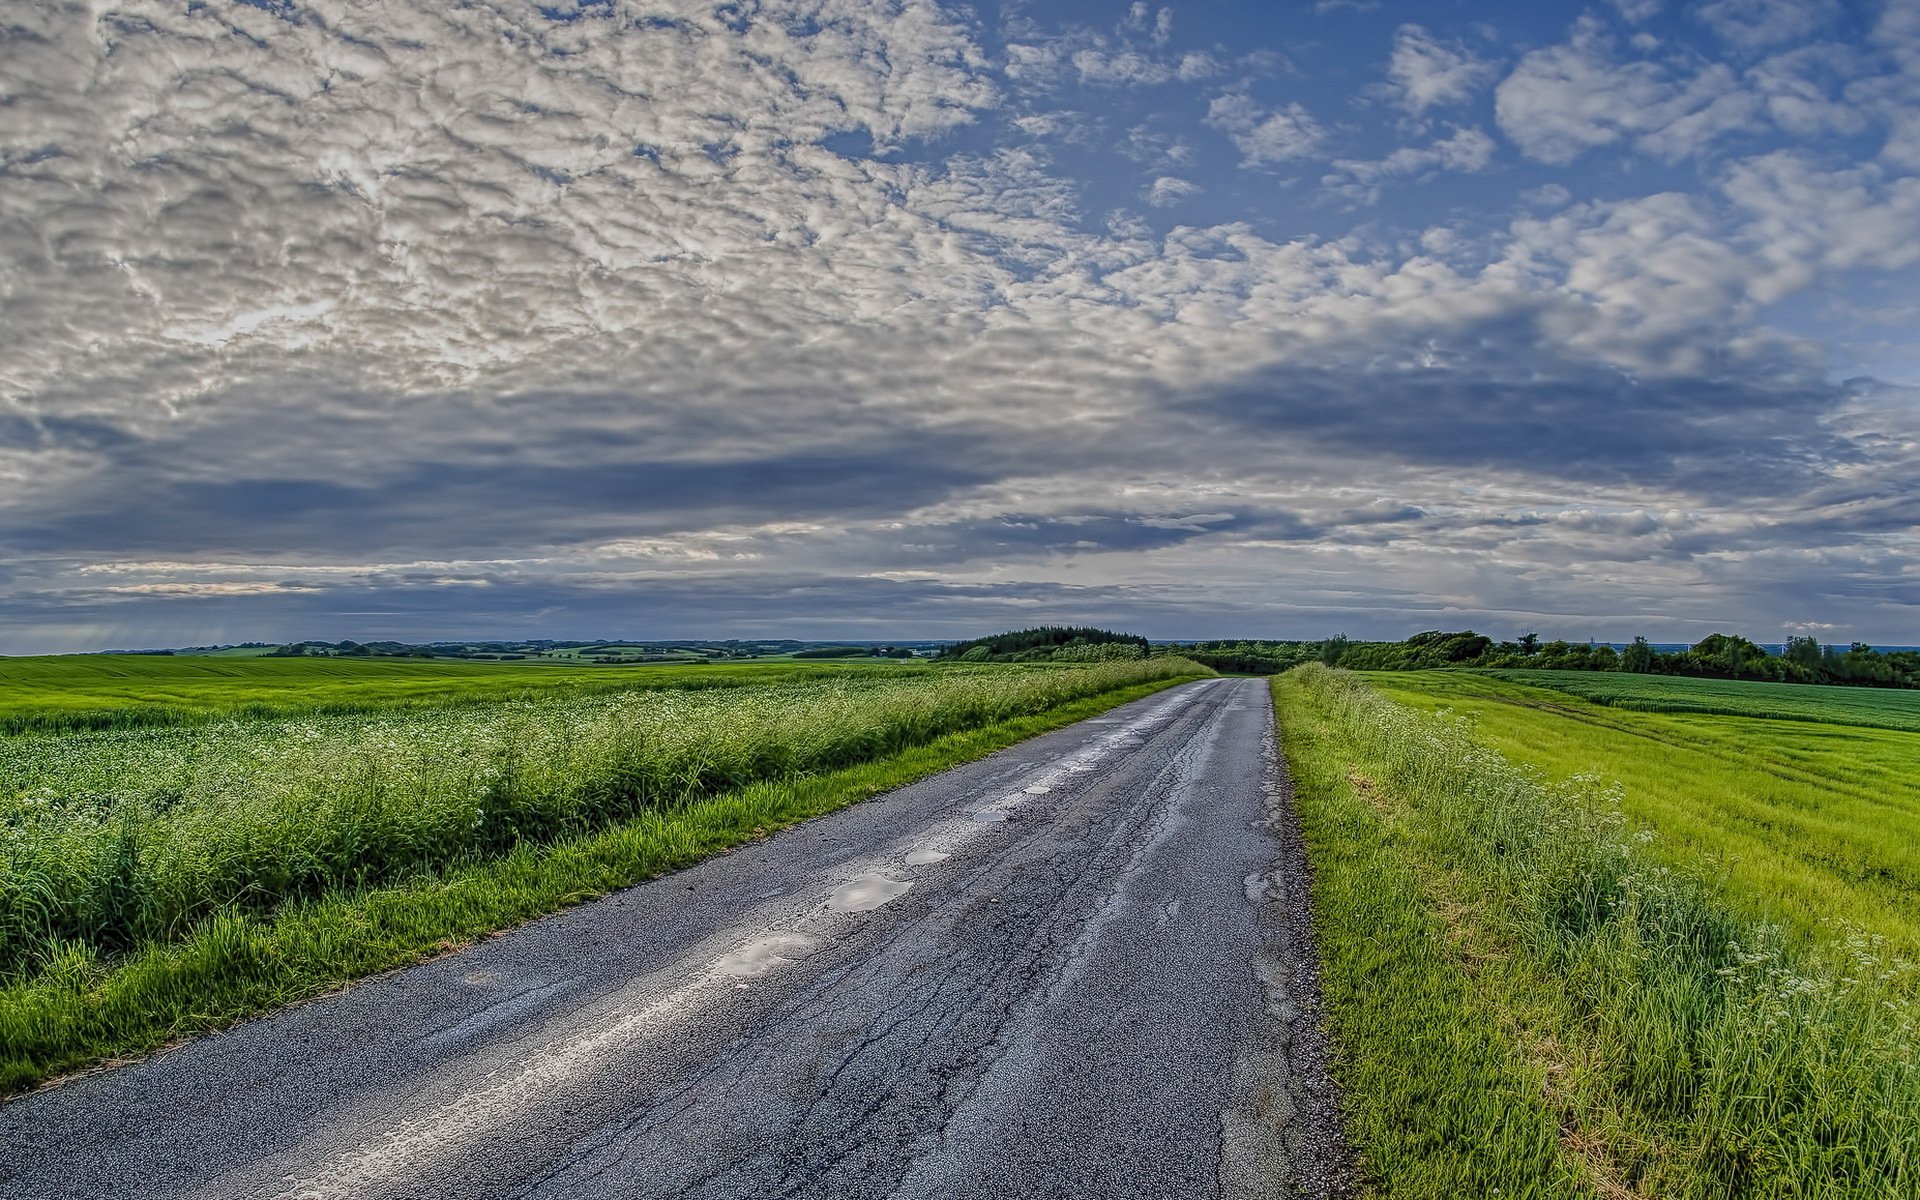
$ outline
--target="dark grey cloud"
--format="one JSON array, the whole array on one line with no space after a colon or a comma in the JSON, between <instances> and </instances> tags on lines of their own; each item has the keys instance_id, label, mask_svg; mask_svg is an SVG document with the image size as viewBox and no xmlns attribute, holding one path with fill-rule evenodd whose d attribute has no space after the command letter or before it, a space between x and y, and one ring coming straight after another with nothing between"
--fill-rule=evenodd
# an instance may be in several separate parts
<instances>
[{"instance_id":1,"label":"dark grey cloud","mask_svg":"<svg viewBox=\"0 0 1920 1200\"><path fill-rule=\"evenodd\" d=\"M1472 352L1505 343L1494 355L1448 354L1453 362L1431 365L1365 363L1353 357L1334 364L1286 364L1269 367L1180 401L1225 422L1237 435L1293 440L1345 455L1451 467L1546 474L1574 484L1637 485L1679 489L1718 504L1809 489L1826 479L1836 467L1865 461L1865 450L1825 423L1851 399L1848 388L1814 379L1766 378L1752 372L1701 377L1644 377L1609 365L1560 359L1539 339L1514 339L1504 330L1457 330L1458 344Z\"/></svg>"},{"instance_id":2,"label":"dark grey cloud","mask_svg":"<svg viewBox=\"0 0 1920 1200\"><path fill-rule=\"evenodd\" d=\"M431 552L465 554L504 547L543 548L558 543L705 529L717 524L871 519L939 500L989 477L965 452L930 455L884 446L770 449L763 457L692 460L583 461L574 465L475 461L418 461L352 483L310 478L177 479L155 462L116 463L110 481L56 497L37 513L30 503L15 509L4 542L24 552L168 555L269 555L291 551L352 556Z\"/></svg>"}]
</instances>

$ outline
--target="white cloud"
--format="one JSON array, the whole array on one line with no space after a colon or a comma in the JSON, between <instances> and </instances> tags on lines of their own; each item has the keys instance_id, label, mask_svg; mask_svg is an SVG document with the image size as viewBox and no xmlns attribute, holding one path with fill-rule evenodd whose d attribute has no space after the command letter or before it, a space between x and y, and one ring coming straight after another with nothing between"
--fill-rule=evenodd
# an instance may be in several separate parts
<instances>
[{"instance_id":1,"label":"white cloud","mask_svg":"<svg viewBox=\"0 0 1920 1200\"><path fill-rule=\"evenodd\" d=\"M1326 133L1301 103L1293 102L1278 110L1268 110L1244 91L1225 92L1210 103L1206 122L1226 132L1242 154L1242 167L1269 166L1317 155Z\"/></svg>"},{"instance_id":2,"label":"white cloud","mask_svg":"<svg viewBox=\"0 0 1920 1200\"><path fill-rule=\"evenodd\" d=\"M1742 162L1731 168L1723 185L1724 194L1751 219L1739 235L1757 261L1769 264L1771 272L1753 283L1758 299L1764 302L1784 297L1808 285L1819 272L1838 272L1869 265L1895 271L1920 263L1920 178L1893 176L1874 164L1836 170L1823 167L1806 155L1782 150Z\"/></svg>"},{"instance_id":3,"label":"white cloud","mask_svg":"<svg viewBox=\"0 0 1920 1200\"><path fill-rule=\"evenodd\" d=\"M1180 203L1200 193L1203 189L1191 181L1171 176L1163 176L1154 180L1145 193L1146 202L1155 207L1169 207Z\"/></svg>"},{"instance_id":4,"label":"white cloud","mask_svg":"<svg viewBox=\"0 0 1920 1200\"><path fill-rule=\"evenodd\" d=\"M1713 0L1692 9L1692 14L1733 46L1750 51L1809 37L1840 13L1838 0Z\"/></svg>"},{"instance_id":5,"label":"white cloud","mask_svg":"<svg viewBox=\"0 0 1920 1200\"><path fill-rule=\"evenodd\" d=\"M1702 152L1722 136L1755 129L1761 106L1759 97L1741 86L1733 72L1722 64L1710 64L1687 73L1652 60L1617 61L1611 40L1592 20L1582 20L1567 43L1527 54L1495 91L1498 126L1529 156L1550 163L1568 163L1590 150L1625 141L1641 151L1671 160Z\"/></svg>"},{"instance_id":6,"label":"white cloud","mask_svg":"<svg viewBox=\"0 0 1920 1200\"><path fill-rule=\"evenodd\" d=\"M1440 171L1479 172L1489 166L1496 151L1495 141L1480 129L1468 127L1455 129L1449 136L1422 147L1402 147L1379 161L1335 159L1333 172L1323 178L1322 183L1333 194L1353 204L1366 205L1378 200L1382 183L1396 177L1422 177Z\"/></svg>"},{"instance_id":7,"label":"white cloud","mask_svg":"<svg viewBox=\"0 0 1920 1200\"><path fill-rule=\"evenodd\" d=\"M1469 99L1493 78L1493 65L1478 58L1459 43L1445 43L1435 38L1419 25L1402 25L1396 35L1388 76L1398 103L1410 112L1420 114L1431 108L1457 105Z\"/></svg>"},{"instance_id":8,"label":"white cloud","mask_svg":"<svg viewBox=\"0 0 1920 1200\"><path fill-rule=\"evenodd\" d=\"M1224 71L1225 67L1209 53L1195 51L1183 54L1175 71L1180 80L1190 82L1212 77Z\"/></svg>"},{"instance_id":9,"label":"white cloud","mask_svg":"<svg viewBox=\"0 0 1920 1200\"><path fill-rule=\"evenodd\" d=\"M1062 110L1028 114L1012 118L1011 123L1027 135L1035 137L1052 137L1074 134L1080 131L1086 124L1086 115L1076 111Z\"/></svg>"},{"instance_id":10,"label":"white cloud","mask_svg":"<svg viewBox=\"0 0 1920 1200\"><path fill-rule=\"evenodd\" d=\"M1074 53L1071 58L1081 82L1117 86L1151 86L1165 83L1176 77L1176 66L1130 49L1115 50L1086 49Z\"/></svg>"},{"instance_id":11,"label":"white cloud","mask_svg":"<svg viewBox=\"0 0 1920 1200\"><path fill-rule=\"evenodd\" d=\"M1176 80L1189 81L1217 73L1222 69L1206 52L1192 51L1177 55L1168 50L1173 28L1172 10L1135 4L1109 33L1075 24L1057 32L1047 32L1031 20L1015 21L1019 36L1007 46L1005 71L1009 79L1028 91L1054 91L1068 82L1106 87L1154 87Z\"/></svg>"},{"instance_id":12,"label":"white cloud","mask_svg":"<svg viewBox=\"0 0 1920 1200\"><path fill-rule=\"evenodd\" d=\"M1122 30L1135 33L1148 32L1154 45L1164 45L1170 40L1173 27L1173 9L1164 6L1155 13L1148 4L1136 2L1130 8L1121 25Z\"/></svg>"},{"instance_id":13,"label":"white cloud","mask_svg":"<svg viewBox=\"0 0 1920 1200\"><path fill-rule=\"evenodd\" d=\"M1135 161L1164 169L1189 165L1197 159L1197 153L1192 145L1180 136L1159 131L1148 124L1140 124L1129 129L1124 140L1115 147L1119 153Z\"/></svg>"},{"instance_id":14,"label":"white cloud","mask_svg":"<svg viewBox=\"0 0 1920 1200\"><path fill-rule=\"evenodd\" d=\"M1781 130L1796 137L1811 138L1829 135L1853 136L1866 128L1867 116L1858 106L1844 99L1843 90L1836 82L1862 73L1858 54L1832 44L1817 44L1771 55L1746 71L1745 80L1763 99L1768 118Z\"/></svg>"},{"instance_id":15,"label":"white cloud","mask_svg":"<svg viewBox=\"0 0 1920 1200\"><path fill-rule=\"evenodd\" d=\"M1548 183L1522 193L1520 198L1523 203L1535 208L1552 209L1562 208L1572 202L1573 196L1568 188L1558 183Z\"/></svg>"}]
</instances>

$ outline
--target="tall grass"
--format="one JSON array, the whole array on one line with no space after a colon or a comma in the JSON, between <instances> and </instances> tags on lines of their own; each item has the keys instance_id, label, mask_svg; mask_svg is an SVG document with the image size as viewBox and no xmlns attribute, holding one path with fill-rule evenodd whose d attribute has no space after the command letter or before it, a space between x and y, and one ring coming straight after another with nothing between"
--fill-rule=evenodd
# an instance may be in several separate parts
<instances>
[{"instance_id":1,"label":"tall grass","mask_svg":"<svg viewBox=\"0 0 1920 1200\"><path fill-rule=\"evenodd\" d=\"M180 938L213 913L262 913L294 899L371 886L577 833L747 785L869 762L954 732L1033 713L1131 684L1199 672L1179 659L1067 669L994 671L688 692L666 691L540 699L382 715L282 722L238 721L169 729L0 740L0 980L38 973L75 954L103 956Z\"/></svg>"},{"instance_id":2,"label":"tall grass","mask_svg":"<svg viewBox=\"0 0 1920 1200\"><path fill-rule=\"evenodd\" d=\"M1399 975L1433 962L1437 929L1452 961L1455 1001L1477 1029L1505 1031L1510 1061L1488 1084L1463 1075L1463 1087L1497 1086L1510 1107L1515 1079L1530 1080L1524 1100L1540 1117L1522 1124L1530 1153L1515 1155L1506 1139L1487 1135L1478 1152L1517 1163L1503 1194L1563 1195L1570 1169L1594 1192L1668 1197L1884 1197L1920 1195L1920 1068L1908 965L1889 956L1869 937L1840 938L1826 947L1791 939L1729 911L1700 879L1649 862L1644 834L1623 820L1617 790L1591 775L1557 782L1489 751L1451 714L1423 714L1384 699L1353 675L1308 666L1277 685L1286 729L1314 749L1291 755L1311 852L1335 877L1315 885L1332 946L1365 914L1366 889L1342 883L1343 840L1374 838L1402 878L1417 879L1428 917L1386 931L1406 946L1373 946L1367 984L1381 1011L1369 1027L1344 1026L1354 1071L1400 1095L1356 1101L1393 1108L1403 1122L1462 1101L1432 1091L1431 1047L1410 1035L1371 1036L1377 1029L1419 1030L1420 1021L1392 999ZM1426 1194L1403 1184L1422 1170L1361 1114L1381 1143L1368 1158L1384 1193ZM1357 972L1357 950L1345 962L1329 955L1330 997ZM1536 1145L1540 1127L1559 1129L1560 1154L1543 1157ZM1479 1174L1480 1185L1502 1185L1497 1171Z\"/></svg>"},{"instance_id":3,"label":"tall grass","mask_svg":"<svg viewBox=\"0 0 1920 1200\"><path fill-rule=\"evenodd\" d=\"M709 799L657 808L594 830L545 842L523 840L503 855L442 864L384 885L337 889L261 912L226 909L198 922L188 934L103 960L82 944L70 943L36 975L0 985L0 1095L92 1063L135 1055L173 1039L212 1029L336 987L339 983L437 955L470 940L686 865L720 851L1156 691L1180 679L1143 671L1138 682L1018 717L952 733L906 751L842 770L760 781Z\"/></svg>"}]
</instances>

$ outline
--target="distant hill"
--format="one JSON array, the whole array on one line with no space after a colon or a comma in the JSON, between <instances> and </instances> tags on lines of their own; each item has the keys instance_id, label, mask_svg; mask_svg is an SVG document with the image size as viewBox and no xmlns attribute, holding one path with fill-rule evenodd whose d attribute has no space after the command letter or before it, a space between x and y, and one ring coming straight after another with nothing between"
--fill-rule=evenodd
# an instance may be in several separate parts
<instances>
[{"instance_id":1,"label":"distant hill","mask_svg":"<svg viewBox=\"0 0 1920 1200\"><path fill-rule=\"evenodd\" d=\"M1098 661L1146 657L1149 649L1148 640L1144 637L1088 627L1040 627L974 639L944 647L935 657L937 661L992 662L1049 661Z\"/></svg>"}]
</instances>

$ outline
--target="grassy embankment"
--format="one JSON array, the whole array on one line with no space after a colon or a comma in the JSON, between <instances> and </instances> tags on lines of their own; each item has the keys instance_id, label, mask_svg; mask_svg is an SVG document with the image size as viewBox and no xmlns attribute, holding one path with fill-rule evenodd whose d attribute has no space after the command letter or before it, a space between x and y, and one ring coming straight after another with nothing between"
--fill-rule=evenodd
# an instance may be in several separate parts
<instances>
[{"instance_id":1,"label":"grassy embankment","mask_svg":"<svg viewBox=\"0 0 1920 1200\"><path fill-rule=\"evenodd\" d=\"M0 734L145 727L233 717L297 717L376 712L401 707L506 700L550 693L752 685L856 674L895 678L925 665L878 660L850 664L779 662L591 666L579 663L491 663L308 657L285 658L204 656L70 655L0 659Z\"/></svg>"},{"instance_id":2,"label":"grassy embankment","mask_svg":"<svg viewBox=\"0 0 1920 1200\"><path fill-rule=\"evenodd\" d=\"M97 1060L129 1054L277 1006L687 864L710 854L1205 672L1180 659L1077 668L933 671L760 687L564 696L297 720L241 720L0 740L0 1089L12 1090Z\"/></svg>"},{"instance_id":3,"label":"grassy embankment","mask_svg":"<svg viewBox=\"0 0 1920 1200\"><path fill-rule=\"evenodd\" d=\"M1891 1197L1920 1194L1920 1083L1910 967L1896 953L1914 918L1856 865L1915 835L1913 774L1890 776L1900 758L1920 764L1920 738L1888 730L1609 710L1559 694L1461 672L1376 677L1403 705L1356 676L1304 667L1273 685L1310 853L1329 1007L1350 1104L1350 1129L1377 1194L1399 1196ZM1755 831L1780 820L1771 845Z\"/></svg>"}]
</instances>

